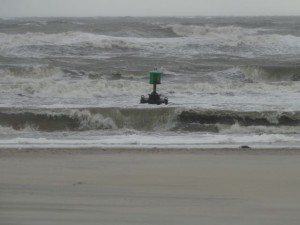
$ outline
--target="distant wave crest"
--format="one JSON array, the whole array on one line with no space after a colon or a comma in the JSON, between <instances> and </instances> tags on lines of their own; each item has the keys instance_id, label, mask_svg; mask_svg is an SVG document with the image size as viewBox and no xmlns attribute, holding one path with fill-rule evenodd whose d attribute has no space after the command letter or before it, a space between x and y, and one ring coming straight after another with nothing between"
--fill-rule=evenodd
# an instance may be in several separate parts
<instances>
[{"instance_id":1,"label":"distant wave crest","mask_svg":"<svg viewBox=\"0 0 300 225\"><path fill-rule=\"evenodd\" d=\"M0 52L2 55L19 57L38 57L61 56L65 57L69 56L80 57L96 55L101 56L104 52L111 53L125 54L132 51L139 55L148 54L158 54L162 56L191 57L201 54L226 55L248 57L283 54L300 54L300 37L290 35L268 34L260 33L258 29L249 29L233 26L223 27L184 25L167 25L166 28L171 28L177 37L154 38L138 37L117 37L90 33L78 32L68 32L52 34L40 33L12 34L8 34L0 33Z\"/></svg>"}]
</instances>

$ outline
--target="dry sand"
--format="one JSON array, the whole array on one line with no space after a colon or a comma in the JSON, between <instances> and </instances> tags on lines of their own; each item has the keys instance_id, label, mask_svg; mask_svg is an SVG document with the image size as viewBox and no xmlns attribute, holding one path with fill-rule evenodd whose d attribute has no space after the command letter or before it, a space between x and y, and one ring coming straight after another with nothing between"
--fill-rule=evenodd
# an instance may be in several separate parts
<instances>
[{"instance_id":1,"label":"dry sand","mask_svg":"<svg viewBox=\"0 0 300 225\"><path fill-rule=\"evenodd\" d=\"M300 225L300 150L179 150L175 151L165 150L110 150L106 151L99 149L63 150L1 150L0 152L0 225L29 225L68 224L72 225L101 224L117 225L136 224L166 224L179 225L183 224L226 225L268 224L273 225Z\"/></svg>"}]
</instances>

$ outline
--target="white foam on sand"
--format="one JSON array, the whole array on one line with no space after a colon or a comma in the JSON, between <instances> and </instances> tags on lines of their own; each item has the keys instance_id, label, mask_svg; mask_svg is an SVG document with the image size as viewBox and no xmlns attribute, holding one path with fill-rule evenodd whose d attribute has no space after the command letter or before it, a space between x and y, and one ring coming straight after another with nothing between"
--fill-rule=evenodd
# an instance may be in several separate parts
<instances>
[{"instance_id":1,"label":"white foam on sand","mask_svg":"<svg viewBox=\"0 0 300 225\"><path fill-rule=\"evenodd\" d=\"M236 135L214 134L204 134L196 133L194 134L184 134L160 135L148 134L112 135L106 136L106 135L79 137L74 136L67 138L52 138L47 136L38 138L22 138L20 137L0 140L0 148L85 148L102 147L147 148L151 148L155 147L162 148L212 148L237 147L245 145L253 147L270 147L274 148L279 147L297 147L300 143L300 137L295 135L273 134L252 134Z\"/></svg>"}]
</instances>

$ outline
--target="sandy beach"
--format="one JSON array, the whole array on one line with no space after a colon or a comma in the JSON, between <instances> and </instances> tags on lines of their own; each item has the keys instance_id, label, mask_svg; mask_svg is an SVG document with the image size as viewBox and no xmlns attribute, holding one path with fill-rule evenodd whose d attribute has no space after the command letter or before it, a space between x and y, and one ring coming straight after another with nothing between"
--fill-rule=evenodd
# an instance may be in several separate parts
<instances>
[{"instance_id":1,"label":"sandy beach","mask_svg":"<svg viewBox=\"0 0 300 225\"><path fill-rule=\"evenodd\" d=\"M157 149L147 150L137 149L133 150L107 149L50 150L45 149L27 150L9 150L1 149L0 154L0 225L92 224L168 224L245 225L249 224L292 225L300 225L300 151L296 149L292 150L281 149L255 150L230 149L220 150L163 150Z\"/></svg>"}]
</instances>

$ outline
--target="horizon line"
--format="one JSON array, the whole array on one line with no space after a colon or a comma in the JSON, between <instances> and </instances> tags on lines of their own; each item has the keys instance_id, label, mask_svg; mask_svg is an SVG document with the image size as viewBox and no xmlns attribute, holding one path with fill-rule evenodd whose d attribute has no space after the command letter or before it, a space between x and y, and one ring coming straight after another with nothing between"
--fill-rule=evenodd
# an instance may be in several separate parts
<instances>
[{"instance_id":1,"label":"horizon line","mask_svg":"<svg viewBox=\"0 0 300 225\"><path fill-rule=\"evenodd\" d=\"M300 15L198 15L190 16L186 15L182 16L178 15L170 16L171 15L165 16L167 15L161 16L163 15L149 16L144 16L138 15L134 16L130 15L122 15L118 16L116 15L110 16L106 15L90 16L66 16L58 15L56 16L0 16L1 19L5 19L22 18L102 18L100 17L105 18L103 17L110 18L122 18L126 17L133 18L158 18L156 17L165 18L188 18L207 17L215 17L213 18L222 17L300 17Z\"/></svg>"}]
</instances>

